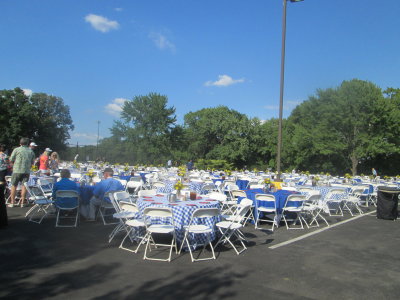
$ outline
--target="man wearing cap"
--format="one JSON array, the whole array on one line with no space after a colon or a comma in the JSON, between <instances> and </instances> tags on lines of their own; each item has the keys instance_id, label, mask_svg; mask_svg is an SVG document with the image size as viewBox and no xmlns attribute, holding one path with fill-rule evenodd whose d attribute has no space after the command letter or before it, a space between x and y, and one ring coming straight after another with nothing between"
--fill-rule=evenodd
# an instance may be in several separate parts
<instances>
[{"instance_id":1,"label":"man wearing cap","mask_svg":"<svg viewBox=\"0 0 400 300\"><path fill-rule=\"evenodd\" d=\"M104 196L111 191L123 191L124 187L119 180L113 178L113 168L106 168L103 173L104 179L98 183L96 185L93 191L93 196L90 201L89 208L89 215L88 220L93 221L95 220L95 215L97 208L104 202L111 203L111 200L107 197Z\"/></svg>"},{"instance_id":2,"label":"man wearing cap","mask_svg":"<svg viewBox=\"0 0 400 300\"><path fill-rule=\"evenodd\" d=\"M39 170L40 170L42 174L50 175L49 160L49 154L53 151L49 148L46 148L42 155L41 154L39 161L40 159L40 163Z\"/></svg>"},{"instance_id":3,"label":"man wearing cap","mask_svg":"<svg viewBox=\"0 0 400 300\"><path fill-rule=\"evenodd\" d=\"M12 153L9 160L13 163L13 171L11 181L11 202L9 206L13 207L15 202L16 190L19 183L22 183L21 192L21 206L23 206L26 194L26 187L22 184L29 180L30 172L34 159L34 154L32 150L28 148L29 138L21 138L20 143L20 147L16 148Z\"/></svg>"},{"instance_id":4,"label":"man wearing cap","mask_svg":"<svg viewBox=\"0 0 400 300\"><path fill-rule=\"evenodd\" d=\"M29 146L29 147L34 153L36 156L35 152L37 145L35 142L31 142ZM35 158L34 165L38 167L39 167L39 158Z\"/></svg>"}]
</instances>

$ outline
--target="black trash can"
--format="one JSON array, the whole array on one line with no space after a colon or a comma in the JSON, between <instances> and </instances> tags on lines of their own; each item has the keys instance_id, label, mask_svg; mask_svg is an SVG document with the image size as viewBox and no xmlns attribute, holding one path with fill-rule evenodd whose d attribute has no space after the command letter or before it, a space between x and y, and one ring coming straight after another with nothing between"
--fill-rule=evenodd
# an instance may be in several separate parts
<instances>
[{"instance_id":1,"label":"black trash can","mask_svg":"<svg viewBox=\"0 0 400 300\"><path fill-rule=\"evenodd\" d=\"M378 187L377 200L377 218L379 219L392 220L396 220L398 216L398 205L400 190L393 187L389 187L381 186Z\"/></svg>"}]
</instances>

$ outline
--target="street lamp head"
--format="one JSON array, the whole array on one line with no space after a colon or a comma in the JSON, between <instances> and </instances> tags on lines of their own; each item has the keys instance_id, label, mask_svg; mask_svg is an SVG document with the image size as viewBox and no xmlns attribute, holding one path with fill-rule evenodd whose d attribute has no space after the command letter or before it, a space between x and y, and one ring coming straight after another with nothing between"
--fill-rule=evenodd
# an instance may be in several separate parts
<instances>
[{"instance_id":1,"label":"street lamp head","mask_svg":"<svg viewBox=\"0 0 400 300\"><path fill-rule=\"evenodd\" d=\"M290 2L301 2L305 0L303 0L290 0Z\"/></svg>"}]
</instances>

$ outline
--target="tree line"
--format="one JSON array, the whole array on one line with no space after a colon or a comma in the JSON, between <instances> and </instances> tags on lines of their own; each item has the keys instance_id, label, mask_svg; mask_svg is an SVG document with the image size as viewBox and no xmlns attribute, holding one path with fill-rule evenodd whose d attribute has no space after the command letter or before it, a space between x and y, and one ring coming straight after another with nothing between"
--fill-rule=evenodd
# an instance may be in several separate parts
<instances>
[{"instance_id":1,"label":"tree line","mask_svg":"<svg viewBox=\"0 0 400 300\"><path fill-rule=\"evenodd\" d=\"M81 160L88 154L111 163L130 164L165 165L169 158L178 164L185 163L191 159L200 167L218 166L241 169L275 169L276 165L278 122L275 118L265 121L253 118L224 106L211 107L188 113L184 116L184 123L178 125L174 106L169 106L167 96L153 93L146 95L136 96L124 104L120 117L110 129L111 136L101 140L98 146L73 147L66 150L63 155L71 159L79 152ZM357 174L370 174L373 166L380 174L399 175L397 166L400 161L399 133L400 127L400 89L390 88L383 90L371 82L355 79L348 81L344 81L337 87L317 90L315 94L297 106L288 118L283 120L283 143L281 163L282 170L301 170L316 173L326 173L342 175L346 173Z\"/></svg>"}]
</instances>

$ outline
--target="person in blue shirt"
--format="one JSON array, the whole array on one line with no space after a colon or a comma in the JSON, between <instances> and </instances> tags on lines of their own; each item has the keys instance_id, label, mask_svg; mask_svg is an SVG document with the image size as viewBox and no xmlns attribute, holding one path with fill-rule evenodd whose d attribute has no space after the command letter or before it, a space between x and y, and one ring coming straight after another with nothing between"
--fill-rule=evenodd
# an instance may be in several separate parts
<instances>
[{"instance_id":1,"label":"person in blue shirt","mask_svg":"<svg viewBox=\"0 0 400 300\"><path fill-rule=\"evenodd\" d=\"M52 196L53 199L56 199L56 192L59 190L72 190L77 191L79 192L77 184L69 179L71 176L71 174L69 170L67 169L62 169L60 173L61 179L61 180L55 183L53 187Z\"/></svg>"},{"instance_id":2,"label":"person in blue shirt","mask_svg":"<svg viewBox=\"0 0 400 300\"><path fill-rule=\"evenodd\" d=\"M98 207L104 202L110 203L112 201L108 197L104 197L106 193L112 191L123 191L124 187L119 180L113 178L113 168L106 168L103 173L105 179L97 183L93 191L93 196L90 201L89 208L89 214L88 221L95 221L95 214Z\"/></svg>"},{"instance_id":3,"label":"person in blue shirt","mask_svg":"<svg viewBox=\"0 0 400 300\"><path fill-rule=\"evenodd\" d=\"M187 169L188 171L192 171L194 167L194 164L192 160L190 160L187 164Z\"/></svg>"}]
</instances>

